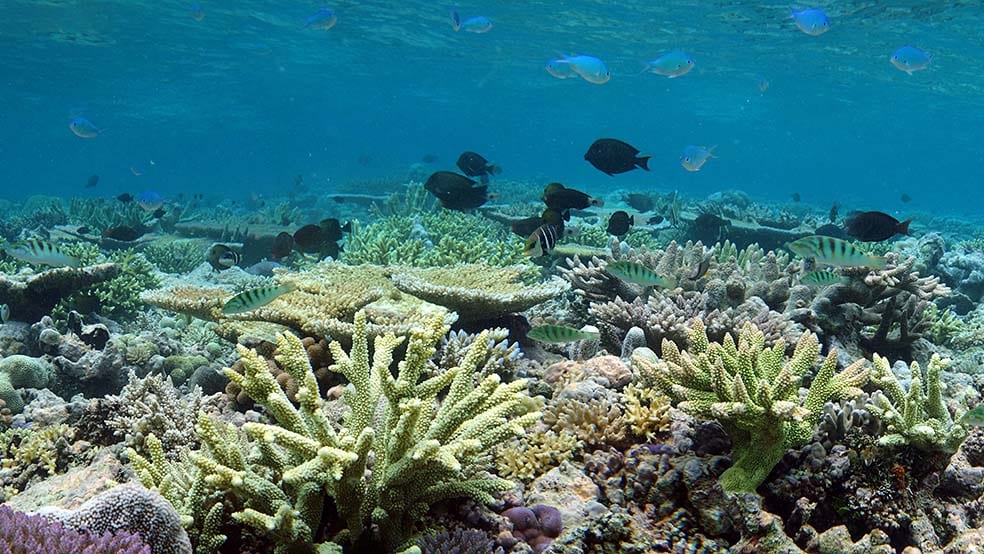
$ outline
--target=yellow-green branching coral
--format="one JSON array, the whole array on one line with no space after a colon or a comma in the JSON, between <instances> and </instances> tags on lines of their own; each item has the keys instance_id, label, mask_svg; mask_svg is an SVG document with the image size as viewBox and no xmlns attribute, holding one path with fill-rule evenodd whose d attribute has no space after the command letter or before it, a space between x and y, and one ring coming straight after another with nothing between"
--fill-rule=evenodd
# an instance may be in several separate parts
<instances>
[{"instance_id":1,"label":"yellow-green branching coral","mask_svg":"<svg viewBox=\"0 0 984 554\"><path fill-rule=\"evenodd\" d=\"M967 435L967 430L959 423L955 423L943 400L940 379L941 373L951 362L934 353L928 365L924 381L919 363L913 361L910 366L912 378L908 391L904 389L891 369L888 359L874 353L873 362L872 381L883 390L873 395L867 407L882 420L888 432L878 440L880 444L888 446L900 446L908 444L925 451L955 452Z\"/></svg>"},{"instance_id":2,"label":"yellow-green branching coral","mask_svg":"<svg viewBox=\"0 0 984 554\"><path fill-rule=\"evenodd\" d=\"M487 335L480 335L460 365L421 381L439 339L448 332L443 317L410 334L406 353L395 374L390 371L394 351L405 340L389 334L376 337L370 360L366 316L362 311L356 314L351 350L346 353L338 342L330 344L335 363L330 369L346 376L350 382L343 398L352 410L337 430L325 414L324 404L305 349L294 335L279 336L277 362L300 384L294 407L268 370L266 361L253 351L239 348L245 373L225 372L249 396L266 407L275 424L247 423L243 429L259 446L263 462L282 476L277 492L268 488L272 481L254 476L245 462L233 453L216 453L229 460L217 464L202 456L194 459L216 485L241 490L244 498L256 492L268 499L233 514L234 518L271 535L285 551L291 542L314 540L310 531L317 528L325 495L331 497L351 537L359 537L370 523L376 525L383 548L392 551L408 542L415 524L433 503L453 497L469 497L482 502L492 502L491 492L512 488L512 483L484 473L483 461L495 445L520 434L541 415L537 412L530 413L525 380L504 384L493 374L475 384L473 376L486 354Z\"/></svg>"},{"instance_id":3,"label":"yellow-green branching coral","mask_svg":"<svg viewBox=\"0 0 984 554\"><path fill-rule=\"evenodd\" d=\"M804 333L790 358L785 357L785 346L782 341L766 349L764 335L752 323L746 323L735 342L729 333L720 344L709 342L702 321L697 318L690 331L690 349L681 352L674 342L663 340L661 360L637 350L632 359L634 365L644 378L678 402L679 408L697 417L718 420L728 432L733 444L733 465L720 476L723 487L730 492L753 492L765 479L788 448L805 444L812 436L825 401L860 395L860 386L867 382L869 371L861 359L838 373L836 353L832 351L822 362L805 398L798 396L799 381L818 363L820 347L814 334Z\"/></svg>"}]
</instances>

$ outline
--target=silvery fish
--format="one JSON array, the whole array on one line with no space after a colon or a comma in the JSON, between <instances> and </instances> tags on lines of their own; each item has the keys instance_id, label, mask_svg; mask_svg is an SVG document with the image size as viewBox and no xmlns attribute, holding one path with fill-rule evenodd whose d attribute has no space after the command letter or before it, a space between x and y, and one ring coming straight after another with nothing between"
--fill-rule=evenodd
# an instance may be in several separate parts
<instances>
[{"instance_id":1,"label":"silvery fish","mask_svg":"<svg viewBox=\"0 0 984 554\"><path fill-rule=\"evenodd\" d=\"M0 307L0 324L8 322L10 318L10 308L8 304L2 304Z\"/></svg>"},{"instance_id":2,"label":"silvery fish","mask_svg":"<svg viewBox=\"0 0 984 554\"><path fill-rule=\"evenodd\" d=\"M612 275L622 280L644 286L655 286L665 288L674 288L674 283L669 280L659 276L654 272L648 268L638 263L623 261L608 263L605 270Z\"/></svg>"},{"instance_id":3,"label":"silvery fish","mask_svg":"<svg viewBox=\"0 0 984 554\"><path fill-rule=\"evenodd\" d=\"M684 150L680 157L681 165L687 170L693 172L699 171L702 166L711 158L714 158L713 151L716 147L715 145L709 148L702 146L688 145Z\"/></svg>"},{"instance_id":4,"label":"silvery fish","mask_svg":"<svg viewBox=\"0 0 984 554\"><path fill-rule=\"evenodd\" d=\"M222 307L222 313L227 315L243 313L253 310L268 304L279 297L292 291L296 288L292 283L278 286L261 287L245 291L229 299Z\"/></svg>"},{"instance_id":5,"label":"silvery fish","mask_svg":"<svg viewBox=\"0 0 984 554\"><path fill-rule=\"evenodd\" d=\"M562 60L556 59L552 59L547 63L546 68L547 72L552 76L558 79L565 79L578 76L571 67L570 64L566 63Z\"/></svg>"},{"instance_id":6,"label":"silvery fish","mask_svg":"<svg viewBox=\"0 0 984 554\"><path fill-rule=\"evenodd\" d=\"M77 136L81 138L93 138L103 133L104 129L99 128L85 117L79 116L71 120L69 127L72 132Z\"/></svg>"},{"instance_id":7,"label":"silvery fish","mask_svg":"<svg viewBox=\"0 0 984 554\"><path fill-rule=\"evenodd\" d=\"M561 344L585 340L599 340L600 336L599 332L590 330L576 329L567 326L547 324L534 327L527 333L527 337L531 338L538 341L557 344Z\"/></svg>"},{"instance_id":8,"label":"silvery fish","mask_svg":"<svg viewBox=\"0 0 984 554\"><path fill-rule=\"evenodd\" d=\"M800 280L803 284L825 286L845 282L848 280L845 276L830 270L815 270L804 275Z\"/></svg>"},{"instance_id":9,"label":"silvery fish","mask_svg":"<svg viewBox=\"0 0 984 554\"><path fill-rule=\"evenodd\" d=\"M78 259L65 253L60 247L47 242L35 239L31 239L5 248L6 253L15 259L36 265L48 265L54 267L77 267L81 265Z\"/></svg>"},{"instance_id":10,"label":"silvery fish","mask_svg":"<svg viewBox=\"0 0 984 554\"><path fill-rule=\"evenodd\" d=\"M646 63L646 71L667 77L672 79L686 74L695 67L695 60L683 51L675 50L666 53L654 60Z\"/></svg>"},{"instance_id":11,"label":"silvery fish","mask_svg":"<svg viewBox=\"0 0 984 554\"><path fill-rule=\"evenodd\" d=\"M462 30L474 33L484 33L490 31L492 27L492 23L486 16L475 16L462 20L457 10L452 8L450 12L451 23L453 28L456 32Z\"/></svg>"},{"instance_id":12,"label":"silvery fish","mask_svg":"<svg viewBox=\"0 0 984 554\"><path fill-rule=\"evenodd\" d=\"M894 52L890 58L890 62L898 69L911 75L916 71L927 69L931 62L932 58L929 53L919 48L912 46L903 46Z\"/></svg>"},{"instance_id":13,"label":"silvery fish","mask_svg":"<svg viewBox=\"0 0 984 554\"><path fill-rule=\"evenodd\" d=\"M308 28L323 30L329 30L337 23L337 17L333 10L324 7L319 9L316 13L312 15L305 20L305 26Z\"/></svg>"},{"instance_id":14,"label":"silvery fish","mask_svg":"<svg viewBox=\"0 0 984 554\"><path fill-rule=\"evenodd\" d=\"M556 62L562 64L568 64L575 73L585 80L593 84L603 84L609 81L611 77L610 72L602 60L592 56L584 55L578 55L559 58Z\"/></svg>"},{"instance_id":15,"label":"silvery fish","mask_svg":"<svg viewBox=\"0 0 984 554\"><path fill-rule=\"evenodd\" d=\"M791 15L788 17L794 20L797 27L803 32L809 35L818 36L826 32L830 29L830 23L827 14L820 8L808 8L798 11L790 6Z\"/></svg>"},{"instance_id":16,"label":"silvery fish","mask_svg":"<svg viewBox=\"0 0 984 554\"><path fill-rule=\"evenodd\" d=\"M847 241L827 236L814 235L802 238L792 242L787 245L790 251L805 258L814 258L818 264L836 267L843 267L866 266L879 269L885 267L887 258L866 254Z\"/></svg>"}]
</instances>

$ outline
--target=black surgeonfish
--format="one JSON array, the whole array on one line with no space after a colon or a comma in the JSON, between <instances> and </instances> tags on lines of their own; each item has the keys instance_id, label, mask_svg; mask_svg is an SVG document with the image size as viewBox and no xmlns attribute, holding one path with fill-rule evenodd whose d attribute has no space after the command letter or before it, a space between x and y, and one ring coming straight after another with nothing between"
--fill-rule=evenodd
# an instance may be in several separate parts
<instances>
[{"instance_id":1,"label":"black surgeonfish","mask_svg":"<svg viewBox=\"0 0 984 554\"><path fill-rule=\"evenodd\" d=\"M604 205L603 200L594 198L580 191L566 187L560 183L550 183L545 188L543 196L544 201L548 207L562 212L573 209L584 209L590 206L594 206L599 207Z\"/></svg>"},{"instance_id":2,"label":"black surgeonfish","mask_svg":"<svg viewBox=\"0 0 984 554\"><path fill-rule=\"evenodd\" d=\"M477 182L465 176L450 171L438 171L431 175L425 183L424 188L438 199L442 206L447 209L466 211L477 208L485 203L492 197L488 192L486 185L475 186Z\"/></svg>"},{"instance_id":3,"label":"black surgeonfish","mask_svg":"<svg viewBox=\"0 0 984 554\"><path fill-rule=\"evenodd\" d=\"M611 176L639 168L649 171L648 161L652 156L639 156L640 150L620 140L608 138L603 138L595 141L584 155L584 159L599 170Z\"/></svg>"},{"instance_id":4,"label":"black surgeonfish","mask_svg":"<svg viewBox=\"0 0 984 554\"><path fill-rule=\"evenodd\" d=\"M874 242L887 240L898 234L908 235L911 219L900 222L890 215L876 211L869 211L865 212L852 212L845 219L845 231L851 237L864 242Z\"/></svg>"},{"instance_id":5,"label":"black surgeonfish","mask_svg":"<svg viewBox=\"0 0 984 554\"><path fill-rule=\"evenodd\" d=\"M465 151L459 157L456 163L457 167L466 175L470 177L479 177L483 183L487 182L489 177L493 175L497 175L501 173L501 168L490 163L480 154L470 151Z\"/></svg>"}]
</instances>

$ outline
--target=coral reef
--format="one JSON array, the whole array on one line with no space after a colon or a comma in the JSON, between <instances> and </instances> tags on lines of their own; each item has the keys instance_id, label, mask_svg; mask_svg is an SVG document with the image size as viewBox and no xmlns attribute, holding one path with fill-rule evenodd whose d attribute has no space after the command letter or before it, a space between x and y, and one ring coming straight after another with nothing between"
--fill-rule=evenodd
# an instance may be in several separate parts
<instances>
[{"instance_id":1,"label":"coral reef","mask_svg":"<svg viewBox=\"0 0 984 554\"><path fill-rule=\"evenodd\" d=\"M170 377L165 378L159 374L151 374L143 378L138 378L132 370L129 374L129 381L118 395L105 397L112 415L105 423L118 436L124 437L126 445L141 453L148 454L143 444L147 436L153 434L162 442L164 451L170 458L176 458L184 447L197 447L197 437L194 432L194 427L201 404L201 390L196 388L184 397L175 389Z\"/></svg>"},{"instance_id":2,"label":"coral reef","mask_svg":"<svg viewBox=\"0 0 984 554\"><path fill-rule=\"evenodd\" d=\"M5 303L10 307L12 317L22 321L33 322L50 313L60 302L78 292L88 290L95 285L109 281L120 275L121 267L114 263L102 263L80 268L65 267L50 269L35 273L29 270L23 270L14 275L0 274L0 302Z\"/></svg>"},{"instance_id":3,"label":"coral reef","mask_svg":"<svg viewBox=\"0 0 984 554\"><path fill-rule=\"evenodd\" d=\"M131 532L108 530L100 534L81 532L68 528L62 524L39 515L30 515L14 510L4 505L0 505L0 550L14 554L75 554L84 552L88 554L151 554L151 548L144 543L139 535Z\"/></svg>"},{"instance_id":4,"label":"coral reef","mask_svg":"<svg viewBox=\"0 0 984 554\"><path fill-rule=\"evenodd\" d=\"M5 407L13 413L18 413L23 409L24 403L18 388L41 388L47 385L53 373L52 364L41 358L34 358L22 355L12 355L0 360L0 400L5 401Z\"/></svg>"}]
</instances>

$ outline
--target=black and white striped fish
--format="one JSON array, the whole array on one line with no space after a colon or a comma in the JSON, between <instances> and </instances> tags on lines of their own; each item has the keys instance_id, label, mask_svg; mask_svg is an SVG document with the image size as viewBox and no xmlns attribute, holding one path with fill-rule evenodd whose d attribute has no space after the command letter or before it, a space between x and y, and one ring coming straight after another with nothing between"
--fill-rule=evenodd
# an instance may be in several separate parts
<instances>
[{"instance_id":1,"label":"black and white striped fish","mask_svg":"<svg viewBox=\"0 0 984 554\"><path fill-rule=\"evenodd\" d=\"M10 256L18 260L37 265L48 265L54 267L77 267L81 265L78 259L69 255L58 246L51 243L35 239L29 239L23 242L5 248L4 251Z\"/></svg>"},{"instance_id":2,"label":"black and white striped fish","mask_svg":"<svg viewBox=\"0 0 984 554\"><path fill-rule=\"evenodd\" d=\"M524 255L534 258L540 257L550 252L555 246L559 237L558 229L555 225L549 224L544 224L539 227L531 234L526 243L524 249Z\"/></svg>"},{"instance_id":3,"label":"black and white striped fish","mask_svg":"<svg viewBox=\"0 0 984 554\"><path fill-rule=\"evenodd\" d=\"M867 254L848 242L837 238L819 235L815 235L802 238L792 242L787 245L790 251L805 258L814 258L819 265L838 267L844 267L865 266L878 269L884 268L886 264L886 258Z\"/></svg>"},{"instance_id":4,"label":"black and white striped fish","mask_svg":"<svg viewBox=\"0 0 984 554\"><path fill-rule=\"evenodd\" d=\"M270 303L277 298L292 291L296 288L294 284L286 284L284 285L254 288L243 292L229 299L222 307L222 313L227 315L243 313L256 309Z\"/></svg>"}]
</instances>

